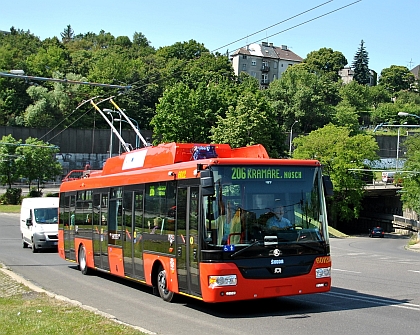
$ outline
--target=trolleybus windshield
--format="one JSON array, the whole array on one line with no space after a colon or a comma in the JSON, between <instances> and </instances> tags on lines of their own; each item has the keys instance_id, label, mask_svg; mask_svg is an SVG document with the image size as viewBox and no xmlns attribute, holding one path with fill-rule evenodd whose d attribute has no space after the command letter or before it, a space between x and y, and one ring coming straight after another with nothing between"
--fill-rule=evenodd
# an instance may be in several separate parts
<instances>
[{"instance_id":1,"label":"trolleybus windshield","mask_svg":"<svg viewBox=\"0 0 420 335\"><path fill-rule=\"evenodd\" d=\"M246 257L267 256L271 250L278 249L281 245L281 251L284 255L288 254L293 255L325 253L328 245L327 219L322 184L321 172L319 167L306 166L214 166L213 170L215 189L214 196L204 197L203 202L204 223L203 236L205 243L204 249L228 251L232 257Z\"/></svg>"}]
</instances>

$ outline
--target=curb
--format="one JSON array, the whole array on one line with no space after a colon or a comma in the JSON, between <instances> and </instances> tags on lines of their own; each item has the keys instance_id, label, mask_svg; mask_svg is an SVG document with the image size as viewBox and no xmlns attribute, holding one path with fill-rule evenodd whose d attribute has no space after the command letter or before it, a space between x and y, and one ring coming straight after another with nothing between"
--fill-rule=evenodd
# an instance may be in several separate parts
<instances>
[{"instance_id":1,"label":"curb","mask_svg":"<svg viewBox=\"0 0 420 335\"><path fill-rule=\"evenodd\" d=\"M39 287L10 270L2 263L0 261L0 271L7 275L13 280L28 287L29 289L38 293L43 293L52 298L65 302L96 314L111 320L119 324L127 326L147 334L155 335L156 333L140 327L129 324L119 320L114 316L110 314L101 311L96 308L83 304L78 301L70 299L61 295L57 295L51 292L49 292Z\"/></svg>"}]
</instances>

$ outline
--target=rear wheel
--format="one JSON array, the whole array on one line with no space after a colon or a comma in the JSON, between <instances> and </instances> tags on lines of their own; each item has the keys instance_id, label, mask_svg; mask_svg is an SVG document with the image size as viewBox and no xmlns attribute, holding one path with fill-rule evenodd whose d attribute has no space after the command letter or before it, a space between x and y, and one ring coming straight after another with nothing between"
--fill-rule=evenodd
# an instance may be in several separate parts
<instances>
[{"instance_id":1,"label":"rear wheel","mask_svg":"<svg viewBox=\"0 0 420 335\"><path fill-rule=\"evenodd\" d=\"M83 275L87 275L89 271L89 269L87 265L86 256L86 250L84 246L85 245L81 245L79 249L79 253L78 257L79 263L79 269Z\"/></svg>"},{"instance_id":2,"label":"rear wheel","mask_svg":"<svg viewBox=\"0 0 420 335\"><path fill-rule=\"evenodd\" d=\"M160 267L158 271L157 277L157 281L158 291L161 298L165 301L170 302L173 300L174 296L174 292L169 291L167 287L167 283L166 272L163 268L164 267Z\"/></svg>"}]
</instances>

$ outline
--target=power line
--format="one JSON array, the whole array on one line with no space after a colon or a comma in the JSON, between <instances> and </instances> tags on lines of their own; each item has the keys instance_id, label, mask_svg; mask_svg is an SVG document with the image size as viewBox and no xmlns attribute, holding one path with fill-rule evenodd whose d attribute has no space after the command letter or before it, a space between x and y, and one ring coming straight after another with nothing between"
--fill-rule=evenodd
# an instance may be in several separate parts
<instances>
[{"instance_id":1,"label":"power line","mask_svg":"<svg viewBox=\"0 0 420 335\"><path fill-rule=\"evenodd\" d=\"M327 4L328 3L332 2L334 0L330 0L328 1L304 11L298 14L292 16L286 19L276 23L270 26L253 33L230 43L213 50L212 53L220 49L224 48L240 41L246 38L248 38L264 31L283 23L291 20L297 17L316 9Z\"/></svg>"},{"instance_id":2,"label":"power line","mask_svg":"<svg viewBox=\"0 0 420 335\"><path fill-rule=\"evenodd\" d=\"M313 10L333 1L331 0L326 2L307 10L292 16L268 27L260 30L247 36L227 44L211 51L214 52L220 49L238 42L244 39L257 34L263 31L290 20ZM298 24L286 29L261 39L252 43L256 43L270 37L272 37L293 29L323 17L326 16L362 1L363 0L358 0L351 3L316 17ZM147 86L151 84L158 83L166 78L162 78L151 82L137 87L134 87L135 83L131 84L134 88L132 90L136 90ZM197 59L201 56L191 60L185 60L185 65L192 61ZM174 73L181 73L181 71L177 71L179 72Z\"/></svg>"},{"instance_id":3,"label":"power line","mask_svg":"<svg viewBox=\"0 0 420 335\"><path fill-rule=\"evenodd\" d=\"M10 73L0 72L0 76L3 77L8 77L28 80L31 81L33 80L38 81L45 81L62 83L67 84L78 84L83 85L96 86L110 88L124 89L129 90L132 86L129 85L125 86L119 85L115 85L100 83L88 82L82 81L78 81L66 79L48 78L46 77L28 76L29 75Z\"/></svg>"},{"instance_id":4,"label":"power line","mask_svg":"<svg viewBox=\"0 0 420 335\"><path fill-rule=\"evenodd\" d=\"M266 37L261 39L254 42L252 43L256 43L261 41L267 38L269 38L285 32L290 30L308 23L314 21L318 19L336 12L353 5L357 3L363 1L361 0L357 0L352 3L348 4L336 9L308 20L281 31L271 35L267 36Z\"/></svg>"}]
</instances>

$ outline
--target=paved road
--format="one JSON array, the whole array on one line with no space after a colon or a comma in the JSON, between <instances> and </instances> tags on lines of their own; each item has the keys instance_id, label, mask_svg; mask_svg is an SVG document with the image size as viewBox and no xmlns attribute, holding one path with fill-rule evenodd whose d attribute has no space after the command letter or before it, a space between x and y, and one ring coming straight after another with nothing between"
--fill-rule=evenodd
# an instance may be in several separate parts
<instances>
[{"instance_id":1,"label":"paved road","mask_svg":"<svg viewBox=\"0 0 420 335\"><path fill-rule=\"evenodd\" d=\"M405 250L406 238L388 235L385 239L371 239L364 237L332 240L333 272L333 288L330 293L218 305L210 305L182 297L179 302L170 304L153 295L149 288L99 273L91 276L82 276L73 263L64 262L55 252L43 252L33 255L30 249L22 249L19 235L17 215L0 214L0 260L16 273L48 290L97 308L127 323L137 325L158 334L210 334L303 334L320 335L326 333L344 335L365 334L415 334L419 332L420 301L420 253Z\"/></svg>"}]
</instances>

